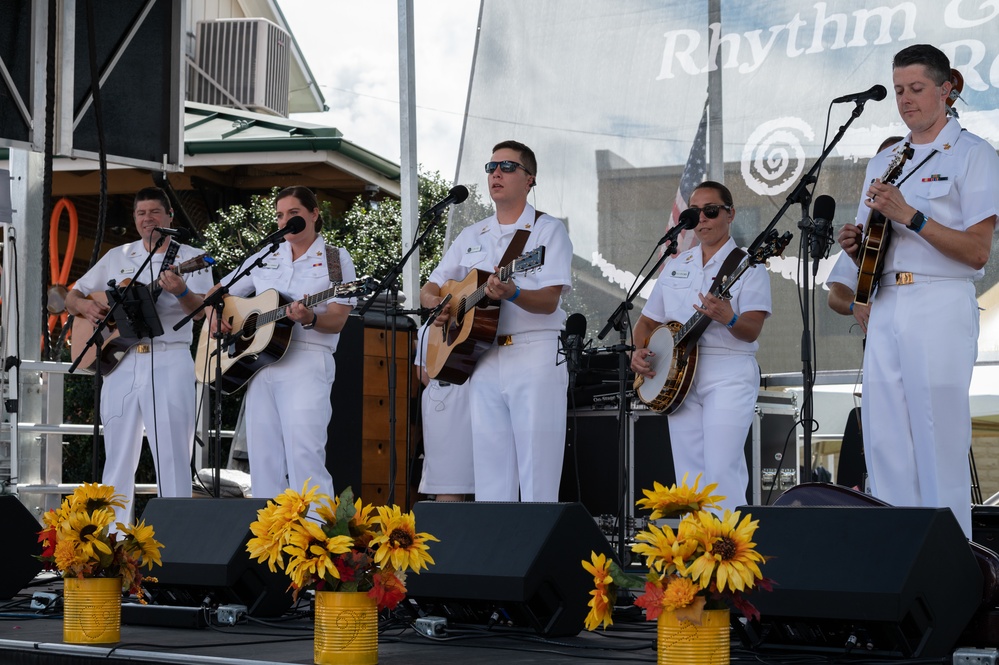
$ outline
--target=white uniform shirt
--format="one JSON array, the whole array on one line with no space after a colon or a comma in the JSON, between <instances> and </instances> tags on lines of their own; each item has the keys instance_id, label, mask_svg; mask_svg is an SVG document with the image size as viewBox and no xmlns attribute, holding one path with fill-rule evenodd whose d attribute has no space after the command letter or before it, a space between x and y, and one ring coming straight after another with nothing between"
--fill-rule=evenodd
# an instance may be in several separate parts
<instances>
[{"instance_id":1,"label":"white uniform shirt","mask_svg":"<svg viewBox=\"0 0 999 665\"><path fill-rule=\"evenodd\" d=\"M524 290L535 290L550 286L561 286L563 296L571 291L571 275L572 245L562 221L545 214L535 222L535 209L528 204L516 224L500 225L495 214L461 231L431 275L428 281L441 285L450 280L460 281L466 277L473 268L492 273L500 261L516 230L525 229L531 232L525 244L524 254L540 246L544 246L544 265L538 270L512 275L513 281ZM500 308L497 335L511 335L534 331L557 331L562 329L566 316L560 305L550 314L537 314L528 312L512 303L504 303Z\"/></svg>"},{"instance_id":2,"label":"white uniform shirt","mask_svg":"<svg viewBox=\"0 0 999 665\"><path fill-rule=\"evenodd\" d=\"M855 291L858 283L858 266L849 255L845 251L841 251L838 255L830 272L825 283L837 283L842 284Z\"/></svg>"},{"instance_id":3,"label":"white uniform shirt","mask_svg":"<svg viewBox=\"0 0 999 665\"><path fill-rule=\"evenodd\" d=\"M293 262L291 246L286 242L279 245L277 252L265 258L263 266L254 268L249 275L230 287L230 296L245 297L254 294L258 295L270 289L275 289L289 301L301 300L308 294L313 296L329 289L333 286L329 276L324 239L319 235L306 252ZM339 333L334 334L324 333L314 329L306 330L300 325L293 325L292 340L326 346L333 352L337 348ZM350 254L343 248L339 248L342 279L344 283L353 281L357 278ZM352 306L356 304L356 298L335 298L329 302ZM312 309L319 315L328 309L324 301ZM235 273L226 276L221 283L226 286ZM246 265L252 263L260 253L247 260Z\"/></svg>"},{"instance_id":4,"label":"white uniform shirt","mask_svg":"<svg viewBox=\"0 0 999 665\"><path fill-rule=\"evenodd\" d=\"M907 203L942 225L959 230L964 230L988 217L999 213L999 159L994 148L978 136L962 130L957 120L951 118L932 144L914 145L914 156L905 163L899 182L923 161L933 148L939 151L902 184L900 190ZM978 279L984 275L984 268L978 270L944 255L907 227L909 219L893 223L892 239L885 257L884 273L909 272L930 276ZM911 138L910 134L900 143L872 158L867 167L867 182L882 177L893 157ZM866 224L871 211L861 200L856 219L858 225Z\"/></svg>"},{"instance_id":5,"label":"white uniform shirt","mask_svg":"<svg viewBox=\"0 0 999 665\"><path fill-rule=\"evenodd\" d=\"M158 279L165 253L156 253L141 275L137 273L149 254L141 240L111 249L82 277L76 283L74 288L85 296L108 289L107 282L113 278L119 285L126 279L149 285ZM156 302L156 308L164 333L154 339L165 343L176 342L191 343L193 322L189 322L177 332L172 328L187 315L177 297L163 289ZM210 269L183 275L190 292L205 294L214 284ZM202 250L182 244L172 264L176 265L203 254Z\"/></svg>"},{"instance_id":6,"label":"white uniform shirt","mask_svg":"<svg viewBox=\"0 0 999 665\"><path fill-rule=\"evenodd\" d=\"M701 304L697 294L707 294L719 270L730 253L737 246L731 236L706 264L702 265L702 249L700 245L679 254L665 263L642 313L647 318L664 323L675 321L685 323L698 312L692 308L694 304ZM751 311L764 311L767 317L772 313L772 303L769 276L765 266L757 265L747 270L730 290L732 308L736 314ZM745 342L734 337L722 323L712 320L700 338L699 347L722 348L753 355L759 347L758 342Z\"/></svg>"}]
</instances>

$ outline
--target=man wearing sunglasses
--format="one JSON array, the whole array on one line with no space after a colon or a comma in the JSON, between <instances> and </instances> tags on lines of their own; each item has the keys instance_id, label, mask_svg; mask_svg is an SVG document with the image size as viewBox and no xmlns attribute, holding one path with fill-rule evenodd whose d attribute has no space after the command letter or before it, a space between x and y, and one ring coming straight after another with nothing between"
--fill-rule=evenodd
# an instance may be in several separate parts
<instances>
[{"instance_id":1,"label":"man wearing sunglasses","mask_svg":"<svg viewBox=\"0 0 999 665\"><path fill-rule=\"evenodd\" d=\"M665 322L685 322L699 313L711 320L698 342L694 377L686 396L669 418L670 439L677 480L688 474L691 480L701 473L703 483L717 483L717 494L727 497L721 506L732 509L745 502L749 476L744 453L746 437L753 420L760 381L755 354L763 324L772 311L769 275L764 267L755 266L747 270L730 288L726 297L714 296L711 287L730 254L738 248L729 231L736 212L730 191L721 183L706 181L697 186L690 197L690 208L699 211L699 221L694 230L700 244L666 261L633 332L632 371L651 378L657 373L652 369L653 353L647 346L654 330ZM669 371L670 359L658 359L660 371Z\"/></svg>"},{"instance_id":2,"label":"man wearing sunglasses","mask_svg":"<svg viewBox=\"0 0 999 665\"><path fill-rule=\"evenodd\" d=\"M441 286L450 280L463 280L474 268L492 273L484 285L485 297L500 304L496 343L479 358L468 382L471 415L475 497L477 501L557 501L564 445L568 377L565 365L557 363L558 338L566 318L560 299L571 290L572 245L562 221L538 211L526 202L529 193L536 183L537 163L532 149L514 140L498 143L485 167L489 193L495 205L495 214L461 231L421 291L421 305L432 308L441 302ZM504 283L495 272L518 229L530 232L521 254L544 246L544 266L539 270L512 276ZM447 325L449 313L446 308L434 323L438 326Z\"/></svg>"}]
</instances>

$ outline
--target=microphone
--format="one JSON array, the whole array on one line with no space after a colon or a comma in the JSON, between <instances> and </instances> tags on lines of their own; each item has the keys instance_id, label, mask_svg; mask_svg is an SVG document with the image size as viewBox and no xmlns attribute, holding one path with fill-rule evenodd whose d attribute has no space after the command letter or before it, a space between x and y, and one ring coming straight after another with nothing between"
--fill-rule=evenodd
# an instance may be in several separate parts
<instances>
[{"instance_id":1,"label":"microphone","mask_svg":"<svg viewBox=\"0 0 999 665\"><path fill-rule=\"evenodd\" d=\"M563 347L568 370L570 375L579 371L581 365L580 361L583 349L587 323L585 315L577 312L567 317Z\"/></svg>"},{"instance_id":2,"label":"microphone","mask_svg":"<svg viewBox=\"0 0 999 665\"><path fill-rule=\"evenodd\" d=\"M833 104L839 103L850 102L864 103L869 100L880 101L884 99L887 95L887 90L883 85L877 84L866 91L849 94L831 100Z\"/></svg>"},{"instance_id":3,"label":"microphone","mask_svg":"<svg viewBox=\"0 0 999 665\"><path fill-rule=\"evenodd\" d=\"M274 243L275 244L282 242L287 235L295 234L299 233L305 229L306 223L305 219L300 216L295 216L288 220L285 226L270 234L257 244L256 249L262 248L263 246Z\"/></svg>"},{"instance_id":4,"label":"microphone","mask_svg":"<svg viewBox=\"0 0 999 665\"><path fill-rule=\"evenodd\" d=\"M452 204L459 204L466 200L469 194L468 189L462 185L456 185L450 189L448 195L421 215L421 219L428 218L434 218L440 215L446 207Z\"/></svg>"},{"instance_id":5,"label":"microphone","mask_svg":"<svg viewBox=\"0 0 999 665\"><path fill-rule=\"evenodd\" d=\"M452 294L448 293L442 301L430 311L430 314L426 324L428 330L433 324L436 319L448 304L452 298Z\"/></svg>"},{"instance_id":6,"label":"microphone","mask_svg":"<svg viewBox=\"0 0 999 665\"><path fill-rule=\"evenodd\" d=\"M162 236L176 237L181 242L186 241L190 236L189 230L185 228L175 228L157 227L152 229L157 232Z\"/></svg>"},{"instance_id":7,"label":"microphone","mask_svg":"<svg viewBox=\"0 0 999 665\"><path fill-rule=\"evenodd\" d=\"M827 255L833 240L833 220L835 213L836 202L830 195L821 195L814 200L814 218L813 229L810 241L810 255L813 260L813 278L817 273L819 260Z\"/></svg>"},{"instance_id":8,"label":"microphone","mask_svg":"<svg viewBox=\"0 0 999 665\"><path fill-rule=\"evenodd\" d=\"M658 241L657 246L665 243L670 240L675 243L677 238L682 231L692 229L698 225L700 217L699 211L688 209L682 212L676 225L667 231L665 235Z\"/></svg>"}]
</instances>

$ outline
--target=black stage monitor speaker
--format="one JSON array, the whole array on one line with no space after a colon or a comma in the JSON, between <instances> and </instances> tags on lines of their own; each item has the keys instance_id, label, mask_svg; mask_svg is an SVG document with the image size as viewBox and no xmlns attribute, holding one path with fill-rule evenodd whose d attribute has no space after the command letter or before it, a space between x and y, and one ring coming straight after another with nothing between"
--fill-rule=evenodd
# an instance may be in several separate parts
<instances>
[{"instance_id":1,"label":"black stage monitor speaker","mask_svg":"<svg viewBox=\"0 0 999 665\"><path fill-rule=\"evenodd\" d=\"M42 527L18 498L12 495L2 495L0 499L0 531L5 534L6 545L0 548L0 599L6 600L12 598L26 587L42 568L42 564L35 556L41 554L41 547L38 541L38 533Z\"/></svg>"},{"instance_id":2,"label":"black stage monitor speaker","mask_svg":"<svg viewBox=\"0 0 999 665\"><path fill-rule=\"evenodd\" d=\"M251 536L249 526L256 519L257 511L266 505L267 499L225 499L153 498L147 505L141 518L155 529L155 538L163 544L162 555L163 566L152 571L160 582L149 586L155 604L199 607L207 596L215 604L241 604L246 606L249 616L279 616L289 609L292 603L288 577L281 571L271 572L265 564L251 559L245 548Z\"/></svg>"},{"instance_id":3,"label":"black stage monitor speaker","mask_svg":"<svg viewBox=\"0 0 999 665\"><path fill-rule=\"evenodd\" d=\"M980 605L984 579L963 533L950 509L886 507L829 507L745 506L740 509L760 522L754 537L759 552L772 557L763 568L764 575L776 581L773 592L756 592L749 598L761 612L761 620L736 624L749 648L782 649L798 652L818 651L830 654L895 658L938 658L950 655L958 638Z\"/></svg>"},{"instance_id":4,"label":"black stage monitor speaker","mask_svg":"<svg viewBox=\"0 0 999 665\"><path fill-rule=\"evenodd\" d=\"M413 507L418 531L433 534L441 542L431 543L430 552L436 563L427 571L406 577L409 595L425 613L446 617L452 623L493 624L530 628L543 635L556 636L576 635L583 627L593 577L582 568L581 561L590 559L591 550L612 556L611 547L581 503L489 503L419 502Z\"/></svg>"}]
</instances>

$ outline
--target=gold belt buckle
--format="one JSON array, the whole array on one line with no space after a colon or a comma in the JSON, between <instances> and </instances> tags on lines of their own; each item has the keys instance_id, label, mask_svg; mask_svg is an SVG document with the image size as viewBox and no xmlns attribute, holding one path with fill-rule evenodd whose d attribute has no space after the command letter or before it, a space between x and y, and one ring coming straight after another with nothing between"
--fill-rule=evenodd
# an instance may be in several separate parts
<instances>
[{"instance_id":1,"label":"gold belt buckle","mask_svg":"<svg viewBox=\"0 0 999 665\"><path fill-rule=\"evenodd\" d=\"M896 277L895 281L896 285L909 285L914 283L913 273L909 272L900 272L896 273Z\"/></svg>"},{"instance_id":2,"label":"gold belt buckle","mask_svg":"<svg viewBox=\"0 0 999 665\"><path fill-rule=\"evenodd\" d=\"M135 347L137 353L142 354L146 354L150 352L150 344L137 344Z\"/></svg>"},{"instance_id":3,"label":"gold belt buckle","mask_svg":"<svg viewBox=\"0 0 999 665\"><path fill-rule=\"evenodd\" d=\"M499 346L505 346L512 345L513 341L512 336L508 335L501 335L497 337L497 342Z\"/></svg>"}]
</instances>

